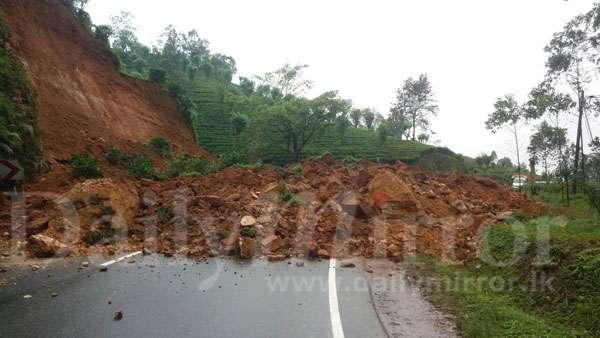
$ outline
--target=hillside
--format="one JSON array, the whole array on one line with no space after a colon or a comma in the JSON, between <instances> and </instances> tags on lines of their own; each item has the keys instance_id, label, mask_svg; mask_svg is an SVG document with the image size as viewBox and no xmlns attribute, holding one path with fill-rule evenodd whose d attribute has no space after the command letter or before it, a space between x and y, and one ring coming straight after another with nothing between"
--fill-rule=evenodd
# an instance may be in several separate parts
<instances>
[{"instance_id":1,"label":"hillside","mask_svg":"<svg viewBox=\"0 0 600 338\"><path fill-rule=\"evenodd\" d=\"M421 160L423 151L437 148L416 142L399 140L390 136L382 146L377 132L364 129L350 128L347 132L343 143L334 129L328 130L322 135L316 137L305 147L304 158L308 158L321 155L325 152L330 152L338 159L342 160L347 157L366 158L375 162L392 162L400 160L410 164L417 164ZM228 104L224 102L225 85L216 80L205 78L196 82L196 87L186 93L195 101L197 111L192 118L197 139L202 147L214 154L221 154L239 149L239 139L233 132L231 127L232 109ZM282 150L270 149L264 156L264 161L277 164L284 164L292 161L291 156Z\"/></svg>"},{"instance_id":2,"label":"hillside","mask_svg":"<svg viewBox=\"0 0 600 338\"><path fill-rule=\"evenodd\" d=\"M144 144L154 137L165 137L173 143L176 152L198 153L202 151L194 141L193 133L175 100L160 89L157 85L124 76L118 72L110 53L77 22L68 8L59 0L0 0L1 7L5 14L5 23L10 32L9 48L24 64L37 95L38 120L44 159L50 163L67 159L74 153L91 152L96 153L101 146L109 145L142 153Z\"/></svg>"}]
</instances>

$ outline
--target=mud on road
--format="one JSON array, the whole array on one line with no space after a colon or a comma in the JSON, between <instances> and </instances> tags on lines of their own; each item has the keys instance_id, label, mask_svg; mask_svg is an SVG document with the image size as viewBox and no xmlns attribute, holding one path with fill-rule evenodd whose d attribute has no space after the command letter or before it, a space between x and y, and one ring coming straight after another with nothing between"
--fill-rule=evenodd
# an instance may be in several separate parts
<instances>
[{"instance_id":1,"label":"mud on road","mask_svg":"<svg viewBox=\"0 0 600 338\"><path fill-rule=\"evenodd\" d=\"M29 256L46 257L98 253L113 255L117 252L143 250L147 253L159 253L169 256L177 254L195 258L235 255L242 253L251 256L263 256L273 261L294 257L322 258L359 256L366 257L388 257L397 261L416 252L436 256L459 264L476 255L481 231L488 225L504 220L514 210L527 214L540 213L541 205L490 179L452 175L441 175L411 170L399 161L396 165L381 165L364 161L351 165L338 165L332 157L326 156L321 159L304 161L298 167L276 170L227 169L205 177L187 177L166 181L134 181L121 178L109 178L76 182L65 192L53 193L28 191L20 209L6 201L0 217L1 248L5 255L26 251Z\"/></svg>"}]
</instances>

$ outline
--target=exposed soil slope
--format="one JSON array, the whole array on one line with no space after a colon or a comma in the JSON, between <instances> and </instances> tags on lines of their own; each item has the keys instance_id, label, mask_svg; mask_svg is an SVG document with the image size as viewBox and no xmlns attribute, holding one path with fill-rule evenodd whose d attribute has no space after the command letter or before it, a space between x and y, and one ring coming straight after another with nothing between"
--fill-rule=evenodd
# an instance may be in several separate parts
<instances>
[{"instance_id":1,"label":"exposed soil slope","mask_svg":"<svg viewBox=\"0 0 600 338\"><path fill-rule=\"evenodd\" d=\"M11 32L10 48L25 64L38 95L39 115L39 124L45 159L51 163L68 158L74 153L93 152L101 145L110 145L125 149L140 148L140 143L147 143L152 137L164 137L172 141L176 152L195 154L202 151L195 143L192 131L174 99L162 91L157 85L124 76L115 69L110 55L104 47L90 36L74 18L70 11L58 0L0 0L0 4L6 15L5 20Z\"/></svg>"}]
</instances>

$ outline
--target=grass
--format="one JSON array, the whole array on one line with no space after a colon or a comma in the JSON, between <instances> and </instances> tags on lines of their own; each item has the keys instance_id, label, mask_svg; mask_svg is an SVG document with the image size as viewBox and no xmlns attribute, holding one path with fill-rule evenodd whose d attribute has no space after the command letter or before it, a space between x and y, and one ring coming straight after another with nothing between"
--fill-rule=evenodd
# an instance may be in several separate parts
<instances>
[{"instance_id":1,"label":"grass","mask_svg":"<svg viewBox=\"0 0 600 338\"><path fill-rule=\"evenodd\" d=\"M481 257L470 262L465 266L452 266L430 257L420 257L419 262L423 263L426 275L433 279L459 281L460 287L446 288L442 291L425 288L434 303L450 305L455 311L457 327L460 334L467 337L600 337L600 318L598 312L600 301L600 219L580 195L573 196L571 205L567 208L557 205L560 201L560 195L542 192L538 197L544 201L549 201L549 207L558 207L542 217L500 224L489 228L485 231L482 242ZM543 281L548 281L549 287L544 287ZM464 281L476 281L471 284Z\"/></svg>"}]
</instances>

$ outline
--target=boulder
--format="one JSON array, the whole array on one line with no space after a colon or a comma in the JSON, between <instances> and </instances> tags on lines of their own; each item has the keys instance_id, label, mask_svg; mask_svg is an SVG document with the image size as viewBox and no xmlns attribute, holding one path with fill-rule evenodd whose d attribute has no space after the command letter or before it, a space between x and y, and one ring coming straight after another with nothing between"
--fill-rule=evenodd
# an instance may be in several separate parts
<instances>
[{"instance_id":1,"label":"boulder","mask_svg":"<svg viewBox=\"0 0 600 338\"><path fill-rule=\"evenodd\" d=\"M110 228L114 230L125 230L129 227L134 226L136 216L140 202L137 189L131 184L120 182L118 183L110 179L98 179L96 180L87 180L74 186L70 191L63 195L61 203L64 207L69 207L69 203L73 203L73 201L84 201L85 207L77 211L80 224L84 232L91 227L99 223L110 223Z\"/></svg>"},{"instance_id":2,"label":"boulder","mask_svg":"<svg viewBox=\"0 0 600 338\"><path fill-rule=\"evenodd\" d=\"M401 217L407 212L416 212L422 209L412 190L410 185L388 170L382 170L371 181L368 187L373 199L375 203L383 207L385 214L391 219Z\"/></svg>"},{"instance_id":3,"label":"boulder","mask_svg":"<svg viewBox=\"0 0 600 338\"><path fill-rule=\"evenodd\" d=\"M256 219L252 216L248 216L250 215L242 217L240 224L243 227L251 227L255 225L256 225Z\"/></svg>"},{"instance_id":4,"label":"boulder","mask_svg":"<svg viewBox=\"0 0 600 338\"><path fill-rule=\"evenodd\" d=\"M240 258L244 259L248 259L252 258L255 254L256 248L256 240L253 238L244 237L240 237L239 241L240 251Z\"/></svg>"},{"instance_id":5,"label":"boulder","mask_svg":"<svg viewBox=\"0 0 600 338\"><path fill-rule=\"evenodd\" d=\"M468 210L468 208L464 201L463 201L459 199L453 199L450 204L454 208L458 211L462 213L467 212Z\"/></svg>"},{"instance_id":6,"label":"boulder","mask_svg":"<svg viewBox=\"0 0 600 338\"><path fill-rule=\"evenodd\" d=\"M320 249L319 248L318 253L319 258L327 259L331 257L330 252L324 249Z\"/></svg>"},{"instance_id":7,"label":"boulder","mask_svg":"<svg viewBox=\"0 0 600 338\"><path fill-rule=\"evenodd\" d=\"M30 237L28 241L28 248L31 254L36 257L41 258L47 258L52 257L56 255L65 256L69 255L71 251L68 247L59 241L51 237L42 234L38 234Z\"/></svg>"},{"instance_id":8,"label":"boulder","mask_svg":"<svg viewBox=\"0 0 600 338\"><path fill-rule=\"evenodd\" d=\"M31 221L27 224L26 229L27 235L31 235L38 234L45 231L48 227L50 221L50 217L42 217Z\"/></svg>"},{"instance_id":9,"label":"boulder","mask_svg":"<svg viewBox=\"0 0 600 338\"><path fill-rule=\"evenodd\" d=\"M265 249L270 252L275 252L279 250L283 245L283 240L276 235L270 235L261 241L261 246Z\"/></svg>"},{"instance_id":10,"label":"boulder","mask_svg":"<svg viewBox=\"0 0 600 338\"><path fill-rule=\"evenodd\" d=\"M269 262L277 262L285 260L288 256L284 254L270 254L272 255L268 255L267 258Z\"/></svg>"}]
</instances>

